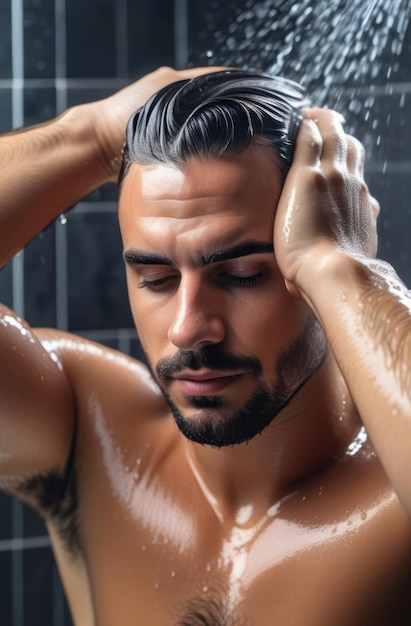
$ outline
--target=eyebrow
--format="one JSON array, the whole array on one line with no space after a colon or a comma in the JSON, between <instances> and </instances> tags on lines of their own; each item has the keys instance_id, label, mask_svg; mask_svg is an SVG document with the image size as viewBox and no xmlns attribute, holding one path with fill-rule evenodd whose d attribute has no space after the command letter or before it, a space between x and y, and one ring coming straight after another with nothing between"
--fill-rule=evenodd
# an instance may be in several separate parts
<instances>
[{"instance_id":1,"label":"eyebrow","mask_svg":"<svg viewBox=\"0 0 411 626\"><path fill-rule=\"evenodd\" d=\"M208 254L200 254L199 258L196 260L196 264L202 267L215 263L227 260L238 258L255 254L259 254L274 253L273 243L270 241L245 241L225 249L214 251ZM160 265L173 266L174 264L168 257L134 249L129 249L124 254L124 259L127 264L131 266L142 265Z\"/></svg>"}]
</instances>

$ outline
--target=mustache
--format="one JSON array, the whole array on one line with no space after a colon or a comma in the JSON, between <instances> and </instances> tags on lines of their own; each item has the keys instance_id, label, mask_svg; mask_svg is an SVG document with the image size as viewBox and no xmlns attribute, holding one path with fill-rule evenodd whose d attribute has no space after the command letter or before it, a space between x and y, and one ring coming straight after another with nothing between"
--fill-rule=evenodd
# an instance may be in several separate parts
<instances>
[{"instance_id":1,"label":"mustache","mask_svg":"<svg viewBox=\"0 0 411 626\"><path fill-rule=\"evenodd\" d=\"M256 376L262 375L262 367L260 362L256 357L227 354L218 344L205 347L197 351L186 351L180 350L172 356L161 359L156 366L156 373L159 380L163 382L168 378L186 369L196 371L202 368L224 371L246 371Z\"/></svg>"}]
</instances>

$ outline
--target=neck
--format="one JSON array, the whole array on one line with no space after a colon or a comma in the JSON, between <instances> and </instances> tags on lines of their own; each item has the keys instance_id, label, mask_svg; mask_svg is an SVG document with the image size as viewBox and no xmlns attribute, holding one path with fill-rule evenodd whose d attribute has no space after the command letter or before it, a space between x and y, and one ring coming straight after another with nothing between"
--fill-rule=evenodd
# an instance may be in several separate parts
<instances>
[{"instance_id":1,"label":"neck","mask_svg":"<svg viewBox=\"0 0 411 626\"><path fill-rule=\"evenodd\" d=\"M235 520L248 517L250 522L262 517L270 508L297 489L312 475L324 469L344 453L359 431L361 424L343 378L332 355L328 354L324 363L316 374L301 389L289 404L262 433L248 443L217 449L186 441L186 450L194 475L217 516L222 520Z\"/></svg>"}]
</instances>

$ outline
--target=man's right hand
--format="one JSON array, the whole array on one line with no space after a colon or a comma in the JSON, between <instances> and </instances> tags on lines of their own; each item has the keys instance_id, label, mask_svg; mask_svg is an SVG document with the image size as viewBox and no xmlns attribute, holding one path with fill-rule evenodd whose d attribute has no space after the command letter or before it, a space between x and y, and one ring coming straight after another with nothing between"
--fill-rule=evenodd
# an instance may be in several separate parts
<instances>
[{"instance_id":1,"label":"man's right hand","mask_svg":"<svg viewBox=\"0 0 411 626\"><path fill-rule=\"evenodd\" d=\"M169 68L162 68L144 77L111 96L100 101L74 106L52 121L0 137L0 266L6 263L38 233L59 215L92 191L107 182L117 182L127 121L133 112L146 102L151 95L167 84L217 70L222 68L203 67L180 71Z\"/></svg>"},{"instance_id":2,"label":"man's right hand","mask_svg":"<svg viewBox=\"0 0 411 626\"><path fill-rule=\"evenodd\" d=\"M107 98L91 104L88 107L98 140L100 140L103 171L107 171L111 182L117 182L121 158L121 151L124 141L126 124L132 113L145 103L153 94L168 84L181 80L192 78L203 74L226 69L222 67L202 67L179 71L169 67L161 67Z\"/></svg>"}]
</instances>

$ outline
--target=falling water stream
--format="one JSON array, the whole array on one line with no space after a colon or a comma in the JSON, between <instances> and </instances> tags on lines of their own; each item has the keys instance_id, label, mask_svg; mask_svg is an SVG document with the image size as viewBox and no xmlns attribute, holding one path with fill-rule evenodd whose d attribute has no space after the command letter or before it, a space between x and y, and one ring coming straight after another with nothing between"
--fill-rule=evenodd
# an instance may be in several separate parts
<instances>
[{"instance_id":1,"label":"falling water stream","mask_svg":"<svg viewBox=\"0 0 411 626\"><path fill-rule=\"evenodd\" d=\"M209 5L209 11L201 26L197 40L191 42L190 64L218 64L255 69L292 78L306 87L313 104L335 108L345 115L347 131L359 137L366 149L368 170L377 182L376 197L385 194L397 212L396 221L407 219L411 228L411 204L405 201L411 194L409 182L402 197L406 212L399 213L398 204L387 187L383 188L385 170L411 172L411 123L408 102L411 96L411 0L228 0L224 3L216 0ZM411 258L408 241L394 224L392 213L387 211L381 222L381 230L395 234L396 242L382 241L389 260L394 263L399 256L402 272L407 282L411 282ZM397 245L396 255L390 251ZM401 230L409 230L404 223Z\"/></svg>"},{"instance_id":2,"label":"falling water stream","mask_svg":"<svg viewBox=\"0 0 411 626\"><path fill-rule=\"evenodd\" d=\"M210 64L220 64L252 68L289 77L305 85L315 105L337 108L346 115L350 132L357 132L361 124L362 139L367 143L367 135L373 135L367 149L378 147L378 125L382 123L372 114L376 94L393 90L393 80L411 80L411 62L401 57L411 50L404 50L404 42L410 20L411 6L409 0L301 0L250 0L242 3L228 2L224 9L219 2L213 2L198 41L193 43L192 61ZM385 123L389 126L390 118L388 114ZM397 76L401 69L404 76Z\"/></svg>"}]
</instances>

